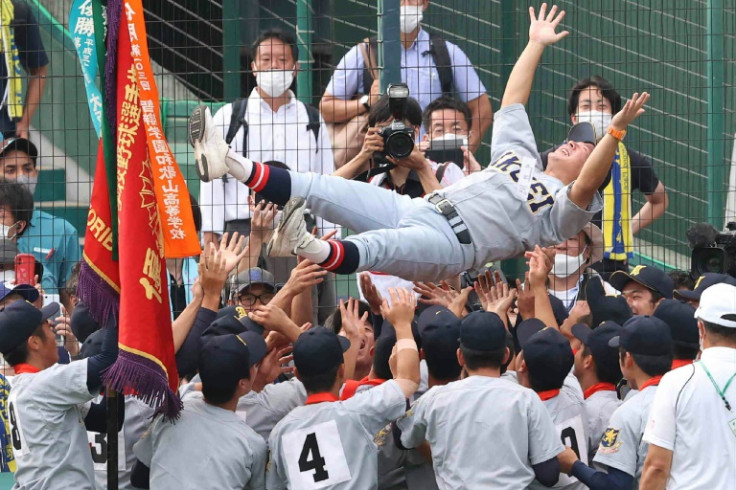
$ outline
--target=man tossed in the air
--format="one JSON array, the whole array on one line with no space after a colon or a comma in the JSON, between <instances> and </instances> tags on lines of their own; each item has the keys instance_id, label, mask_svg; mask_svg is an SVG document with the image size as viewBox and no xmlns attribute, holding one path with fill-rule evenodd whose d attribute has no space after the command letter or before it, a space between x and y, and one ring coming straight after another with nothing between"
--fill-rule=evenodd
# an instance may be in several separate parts
<instances>
[{"instance_id":1,"label":"man tossed in the air","mask_svg":"<svg viewBox=\"0 0 736 490\"><path fill-rule=\"evenodd\" d=\"M450 186L422 198L413 199L381 188L336 177L291 172L251 161L231 151L211 122L209 110L202 106L197 107L190 118L189 135L201 180L208 181L229 173L274 203L286 204L281 221L268 247L271 256L300 255L332 271L343 274L367 270L386 272L410 280L433 281L449 277L491 261L517 256L537 245L545 246L557 244L574 235L601 209L602 201L597 191L608 175L618 142L624 137L628 125L642 113L648 94L635 94L613 118L607 133L595 147L596 136L592 125L583 123L572 127L566 143L549 155L547 168L543 172L532 130L524 106L529 98L533 77L545 47L565 37L569 32L554 32L565 14L554 6L547 15L544 3L538 15L530 8L529 42L512 70L499 110L494 117L491 163L484 171L475 173ZM358 233L343 240L318 240L307 231L303 216L305 208L331 222L345 226Z\"/></svg>"}]
</instances>

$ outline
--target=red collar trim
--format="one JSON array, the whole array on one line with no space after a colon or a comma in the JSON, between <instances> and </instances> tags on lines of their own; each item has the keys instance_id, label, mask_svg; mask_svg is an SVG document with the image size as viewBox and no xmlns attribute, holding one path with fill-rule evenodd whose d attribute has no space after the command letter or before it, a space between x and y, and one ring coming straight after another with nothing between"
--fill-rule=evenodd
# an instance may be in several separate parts
<instances>
[{"instance_id":1,"label":"red collar trim","mask_svg":"<svg viewBox=\"0 0 736 490\"><path fill-rule=\"evenodd\" d=\"M550 390L539 392L537 393L541 400L544 401L548 400L555 397L559 395L560 391L560 389L552 389L554 390Z\"/></svg>"},{"instance_id":2,"label":"red collar trim","mask_svg":"<svg viewBox=\"0 0 736 490\"><path fill-rule=\"evenodd\" d=\"M643 383L639 390L639 391L643 391L645 389L650 386L657 386L661 380L662 379L662 375L658 376L657 376L650 378L647 382Z\"/></svg>"},{"instance_id":3,"label":"red collar trim","mask_svg":"<svg viewBox=\"0 0 736 490\"><path fill-rule=\"evenodd\" d=\"M672 370L685 366L693 364L693 360L687 359L675 359L677 360L673 360L671 368Z\"/></svg>"},{"instance_id":4,"label":"red collar trim","mask_svg":"<svg viewBox=\"0 0 736 490\"><path fill-rule=\"evenodd\" d=\"M310 395L307 397L305 405L315 404L319 403L328 402L334 402L339 400L332 393L326 392L322 393L317 393Z\"/></svg>"},{"instance_id":5,"label":"red collar trim","mask_svg":"<svg viewBox=\"0 0 736 490\"><path fill-rule=\"evenodd\" d=\"M27 373L37 373L41 371L40 369L30 364L21 363L14 366L13 367L16 375Z\"/></svg>"},{"instance_id":6,"label":"red collar trim","mask_svg":"<svg viewBox=\"0 0 736 490\"><path fill-rule=\"evenodd\" d=\"M599 391L615 391L615 387L612 383L608 383L602 382L603 383L598 383L590 387L584 391L584 398L587 399L595 393Z\"/></svg>"}]
</instances>

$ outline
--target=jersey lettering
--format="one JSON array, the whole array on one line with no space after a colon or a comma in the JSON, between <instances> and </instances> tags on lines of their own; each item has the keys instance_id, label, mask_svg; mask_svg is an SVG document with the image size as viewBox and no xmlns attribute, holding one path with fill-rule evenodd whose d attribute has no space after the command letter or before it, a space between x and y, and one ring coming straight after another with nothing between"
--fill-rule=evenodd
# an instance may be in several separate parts
<instances>
[{"instance_id":1,"label":"jersey lettering","mask_svg":"<svg viewBox=\"0 0 736 490\"><path fill-rule=\"evenodd\" d=\"M28 453L29 449L26 443L19 414L17 408L17 396L11 392L8 399L8 416L11 435L11 440L15 457L26 455Z\"/></svg>"},{"instance_id":2,"label":"jersey lettering","mask_svg":"<svg viewBox=\"0 0 736 490\"><path fill-rule=\"evenodd\" d=\"M560 437L562 444L571 448L581 460L587 461L587 441L584 433L582 417L579 415L573 418L556 425L556 429L560 433ZM555 487L561 487L571 485L579 481L575 478L565 474L561 474ZM582 454L584 459L580 458Z\"/></svg>"},{"instance_id":3,"label":"jersey lettering","mask_svg":"<svg viewBox=\"0 0 736 490\"><path fill-rule=\"evenodd\" d=\"M352 480L336 421L332 420L284 434L281 439L281 444L284 461L282 466L286 467L289 483L289 489L312 490L331 486Z\"/></svg>"},{"instance_id":4,"label":"jersey lettering","mask_svg":"<svg viewBox=\"0 0 736 490\"><path fill-rule=\"evenodd\" d=\"M549 192L545 185L534 176L530 182L528 194L526 200L530 211L534 214L545 208L554 204L554 198ZM510 177L515 183L519 182L522 163L518 157L513 151L509 151L501 156L494 162L488 166Z\"/></svg>"},{"instance_id":5,"label":"jersey lettering","mask_svg":"<svg viewBox=\"0 0 736 490\"><path fill-rule=\"evenodd\" d=\"M107 434L103 433L88 431L87 434L90 447L93 464L95 471L107 471L107 455L108 451ZM118 434L118 470L123 472L126 468L126 458L124 432L122 429Z\"/></svg>"}]
</instances>

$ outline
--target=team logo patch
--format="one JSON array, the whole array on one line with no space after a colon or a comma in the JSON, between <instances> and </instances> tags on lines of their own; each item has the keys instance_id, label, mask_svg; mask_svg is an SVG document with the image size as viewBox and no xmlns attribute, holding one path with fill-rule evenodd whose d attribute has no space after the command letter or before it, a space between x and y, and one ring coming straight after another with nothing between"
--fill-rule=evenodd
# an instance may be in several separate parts
<instances>
[{"instance_id":1,"label":"team logo patch","mask_svg":"<svg viewBox=\"0 0 736 490\"><path fill-rule=\"evenodd\" d=\"M620 430L612 428L608 428L604 433L599 446L598 452L604 454L612 454L617 452L622 444L622 441L619 441L618 438Z\"/></svg>"}]
</instances>

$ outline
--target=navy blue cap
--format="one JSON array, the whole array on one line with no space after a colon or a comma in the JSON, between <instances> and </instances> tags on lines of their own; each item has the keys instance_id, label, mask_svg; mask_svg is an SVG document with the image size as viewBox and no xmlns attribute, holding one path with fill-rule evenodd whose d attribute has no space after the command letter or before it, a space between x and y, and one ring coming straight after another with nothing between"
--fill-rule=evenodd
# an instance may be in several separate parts
<instances>
[{"instance_id":1,"label":"navy blue cap","mask_svg":"<svg viewBox=\"0 0 736 490\"><path fill-rule=\"evenodd\" d=\"M596 328L592 330L584 324L577 324L572 326L572 335L582 341L584 345L588 347L593 357L596 364L603 366L615 371L620 369L619 362L619 355L617 349L609 346L610 339L619 335L622 328L619 324L611 321L607 321L602 323Z\"/></svg>"},{"instance_id":2,"label":"navy blue cap","mask_svg":"<svg viewBox=\"0 0 736 490\"><path fill-rule=\"evenodd\" d=\"M446 307L442 306L431 306L423 311L419 316L417 320L417 331L419 335L423 337L423 332L429 328L432 328L440 326L454 326L459 328L460 323L460 319Z\"/></svg>"},{"instance_id":3,"label":"navy blue cap","mask_svg":"<svg viewBox=\"0 0 736 490\"><path fill-rule=\"evenodd\" d=\"M535 385L545 386L549 389L557 389L562 386L564 380L574 365L574 356L569 341L556 328L546 327L532 333L539 325L533 324L524 327L524 333L519 338L523 353L523 357L530 374L535 380ZM527 336L528 332L533 334Z\"/></svg>"},{"instance_id":4,"label":"navy blue cap","mask_svg":"<svg viewBox=\"0 0 736 490\"><path fill-rule=\"evenodd\" d=\"M506 329L504 324L500 317L494 313L482 311L475 311L463 318L460 325L460 343L467 348L479 351L491 351L500 349L506 347Z\"/></svg>"},{"instance_id":5,"label":"navy blue cap","mask_svg":"<svg viewBox=\"0 0 736 490\"><path fill-rule=\"evenodd\" d=\"M733 277L727 274L711 273L704 273L698 278L692 291L682 289L673 291L673 295L675 299L681 299L695 301L699 301L701 296L702 292L711 286L720 283L724 283L736 286L736 278Z\"/></svg>"},{"instance_id":6,"label":"navy blue cap","mask_svg":"<svg viewBox=\"0 0 736 490\"><path fill-rule=\"evenodd\" d=\"M79 354L81 358L85 359L96 355L102 352L103 330L97 330L88 336L80 348Z\"/></svg>"},{"instance_id":7,"label":"navy blue cap","mask_svg":"<svg viewBox=\"0 0 736 490\"><path fill-rule=\"evenodd\" d=\"M204 336L212 336L230 334L238 334L247 331L251 331L256 333L261 336L265 330L262 326L258 324L249 318L246 310L241 306L229 306L218 311L216 318L202 334Z\"/></svg>"},{"instance_id":8,"label":"navy blue cap","mask_svg":"<svg viewBox=\"0 0 736 490\"><path fill-rule=\"evenodd\" d=\"M243 332L237 335L233 334L214 336L204 341L199 354L198 365L198 371L203 384L215 388L228 388L241 379L249 377L251 367L261 361L267 353L267 347L262 337L254 332Z\"/></svg>"},{"instance_id":9,"label":"navy blue cap","mask_svg":"<svg viewBox=\"0 0 736 490\"><path fill-rule=\"evenodd\" d=\"M7 296L12 293L20 294L23 299L32 303L39 299L40 293L33 285L27 284L22 284L14 285L0 281L0 300L4 299Z\"/></svg>"},{"instance_id":10,"label":"navy blue cap","mask_svg":"<svg viewBox=\"0 0 736 490\"><path fill-rule=\"evenodd\" d=\"M71 329L76 338L83 344L91 334L100 329L100 325L93 319L85 302L80 301L74 308L70 319Z\"/></svg>"},{"instance_id":11,"label":"navy blue cap","mask_svg":"<svg viewBox=\"0 0 736 490\"><path fill-rule=\"evenodd\" d=\"M695 347L699 346L699 332L695 315L695 308L688 304L674 299L664 299L659 304L655 310L653 316L663 321L669 326L672 342Z\"/></svg>"},{"instance_id":12,"label":"navy blue cap","mask_svg":"<svg viewBox=\"0 0 736 490\"><path fill-rule=\"evenodd\" d=\"M591 323L592 328L596 328L602 323L608 321L612 321L620 325L626 322L633 314L623 295L607 295L601 281L596 279L588 281L586 288L586 297L591 313L592 318Z\"/></svg>"},{"instance_id":13,"label":"navy blue cap","mask_svg":"<svg viewBox=\"0 0 736 490\"><path fill-rule=\"evenodd\" d=\"M622 271L616 271L610 276L609 283L618 290L622 291L627 284L632 281L636 282L649 289L658 293L665 298L673 298L674 282L662 269L640 265L637 266L629 273Z\"/></svg>"},{"instance_id":14,"label":"navy blue cap","mask_svg":"<svg viewBox=\"0 0 736 490\"><path fill-rule=\"evenodd\" d=\"M515 330L516 337L519 345L519 348L522 349L525 342L534 334L546 328L546 324L537 318L530 318L525 320L524 320L518 324Z\"/></svg>"},{"instance_id":15,"label":"navy blue cap","mask_svg":"<svg viewBox=\"0 0 736 490\"><path fill-rule=\"evenodd\" d=\"M13 351L27 340L42 322L42 315L41 311L30 303L24 300L17 300L6 306L0 313L0 353L5 354Z\"/></svg>"},{"instance_id":16,"label":"navy blue cap","mask_svg":"<svg viewBox=\"0 0 736 490\"><path fill-rule=\"evenodd\" d=\"M52 320L60 316L61 316L61 308L58 302L52 302L45 305L41 308L42 316L42 321Z\"/></svg>"},{"instance_id":17,"label":"navy blue cap","mask_svg":"<svg viewBox=\"0 0 736 490\"><path fill-rule=\"evenodd\" d=\"M459 340L461 325L461 320L445 307L433 307L424 311L418 320L418 329L421 336L421 344L429 373L436 379L447 380L454 379L458 377L462 369L457 360L457 350L460 344Z\"/></svg>"},{"instance_id":18,"label":"navy blue cap","mask_svg":"<svg viewBox=\"0 0 736 490\"><path fill-rule=\"evenodd\" d=\"M657 356L667 355L671 353L672 347L672 339L668 325L658 318L654 317L637 315L633 317L624 324L619 335L614 337L609 340L609 346L614 348L623 347L625 350L634 354Z\"/></svg>"},{"instance_id":19,"label":"navy blue cap","mask_svg":"<svg viewBox=\"0 0 736 490\"><path fill-rule=\"evenodd\" d=\"M294 344L293 353L293 359L299 374L305 376L313 376L323 374L343 363L343 354L350 346L350 342L345 336L339 336L325 328L317 327L301 334Z\"/></svg>"}]
</instances>

